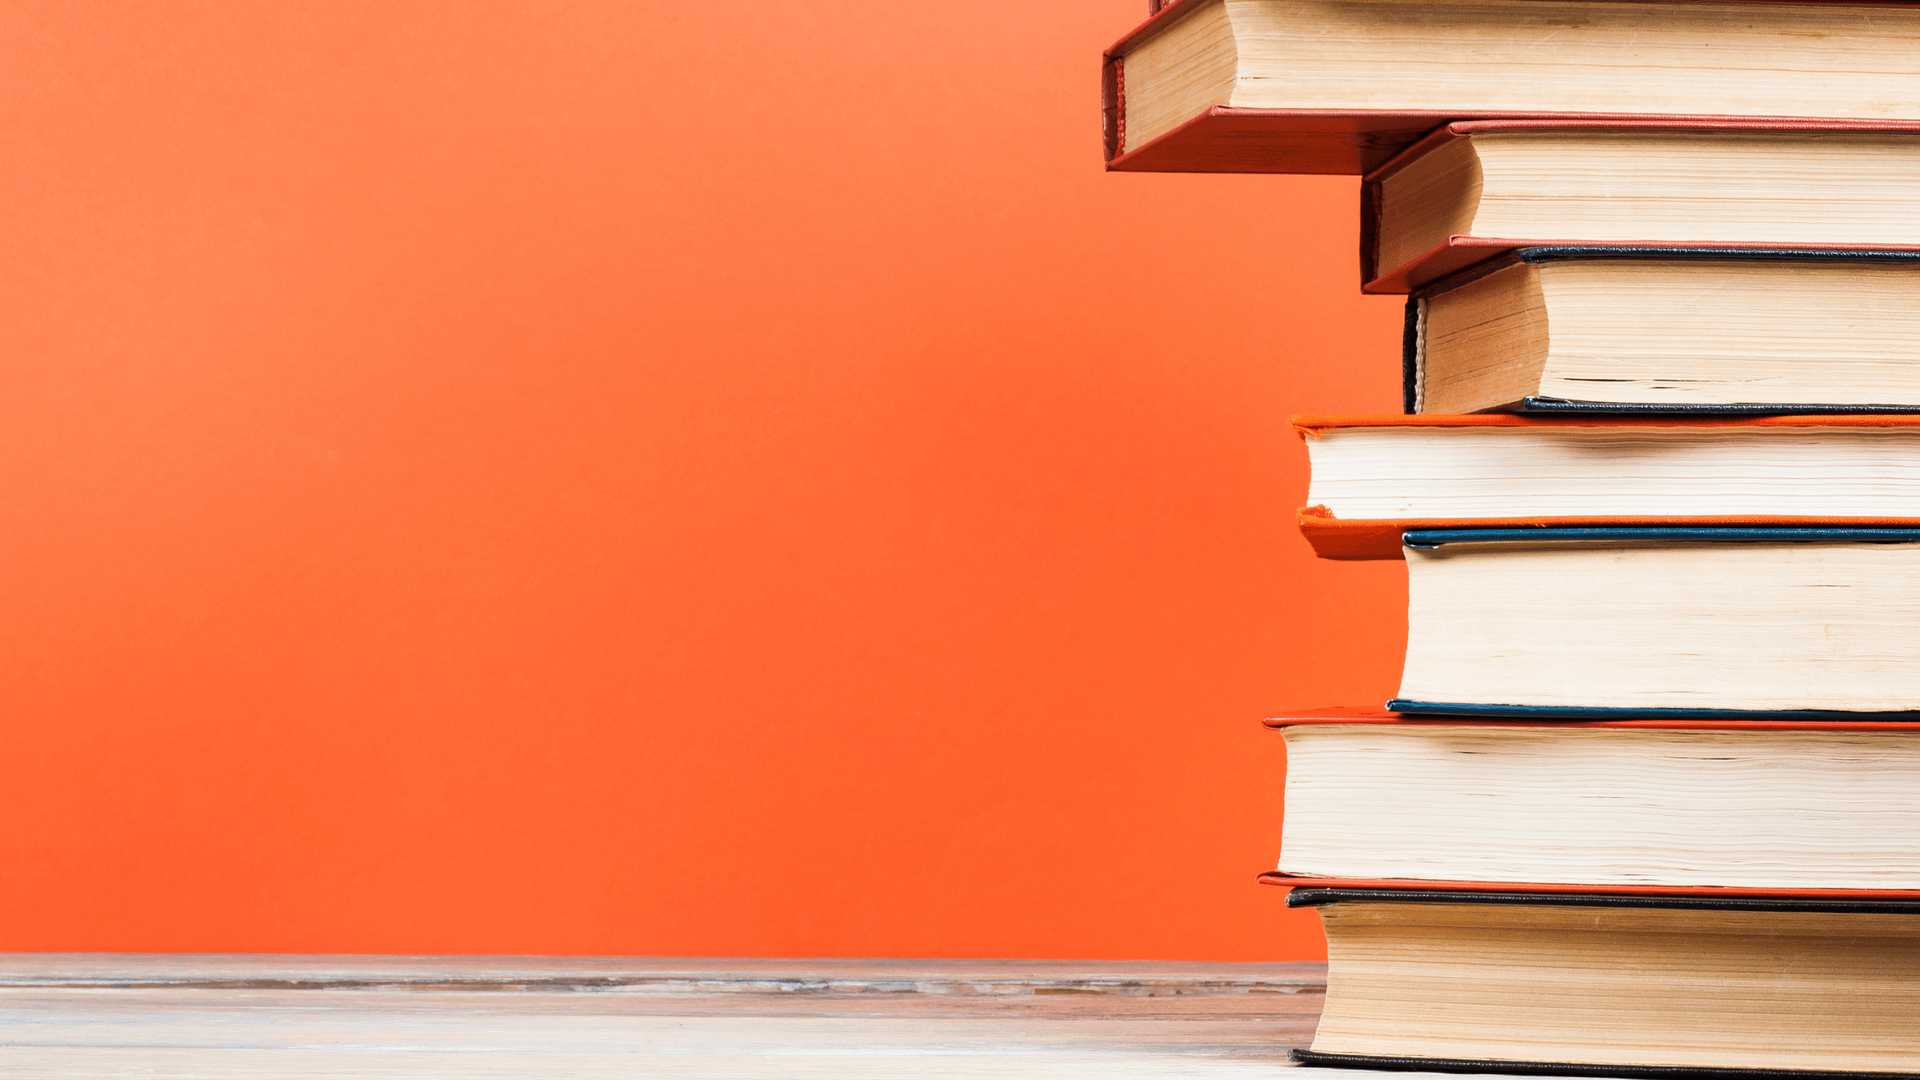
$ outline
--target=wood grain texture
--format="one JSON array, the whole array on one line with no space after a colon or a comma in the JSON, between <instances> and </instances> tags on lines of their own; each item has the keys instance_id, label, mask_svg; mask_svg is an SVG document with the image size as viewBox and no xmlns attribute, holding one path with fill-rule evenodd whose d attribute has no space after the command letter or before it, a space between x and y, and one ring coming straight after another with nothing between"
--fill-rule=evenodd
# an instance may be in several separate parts
<instances>
[{"instance_id":1,"label":"wood grain texture","mask_svg":"<svg viewBox=\"0 0 1920 1080\"><path fill-rule=\"evenodd\" d=\"M0 1077L627 1077L697 1078L848 1077L1248 1077L1287 1063L1287 1050L1309 1042L1323 999L1325 965L1134 962L824 960L718 960L514 957L176 956L13 954L0 957Z\"/></svg>"}]
</instances>

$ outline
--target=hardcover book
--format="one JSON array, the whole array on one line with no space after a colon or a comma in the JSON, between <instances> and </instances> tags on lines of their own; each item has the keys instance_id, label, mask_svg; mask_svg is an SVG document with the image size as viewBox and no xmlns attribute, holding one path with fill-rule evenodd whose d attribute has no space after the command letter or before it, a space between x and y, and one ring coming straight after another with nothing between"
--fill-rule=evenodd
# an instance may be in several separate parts
<instances>
[{"instance_id":1,"label":"hardcover book","mask_svg":"<svg viewBox=\"0 0 1920 1080\"><path fill-rule=\"evenodd\" d=\"M1107 51L1104 72L1106 151L1110 169L1134 170L1364 173L1449 119L1498 117L1678 115L1693 118L1763 118L1831 121L1920 120L1920 15L1903 4L1625 2L1602 0L1187 0L1167 7Z\"/></svg>"},{"instance_id":2,"label":"hardcover book","mask_svg":"<svg viewBox=\"0 0 1920 1080\"><path fill-rule=\"evenodd\" d=\"M1920 903L1896 901L1544 894L1521 890L1475 893L1301 888L1288 895L1290 905L1316 907L1328 934L1329 974L1326 1005L1310 1050L1294 1053L1301 1063L1394 1069L1590 1076L1737 1078L1803 1074L1860 1080L1920 1076Z\"/></svg>"},{"instance_id":3,"label":"hardcover book","mask_svg":"<svg viewBox=\"0 0 1920 1080\"><path fill-rule=\"evenodd\" d=\"M1403 363L1409 412L1450 414L1490 411L1732 414L1755 413L1920 411L1920 251L1727 250L1577 247L1527 248L1434 283L1410 297Z\"/></svg>"},{"instance_id":4,"label":"hardcover book","mask_svg":"<svg viewBox=\"0 0 1920 1080\"><path fill-rule=\"evenodd\" d=\"M1920 707L1920 529L1620 528L1409 531L1405 537L1409 584L1408 640L1400 696L1388 708L1401 712L1583 716L1595 712L1686 716L1747 713L1855 717L1878 714L1909 720Z\"/></svg>"},{"instance_id":5,"label":"hardcover book","mask_svg":"<svg viewBox=\"0 0 1920 1080\"><path fill-rule=\"evenodd\" d=\"M1623 122L1481 121L1450 123L1367 176L1362 186L1362 271L1366 292L1407 292L1514 249L1541 246L1710 247L1721 249L1914 250L1920 247L1920 124L1881 125L1878 131L1840 130L1820 125L1698 124L1644 120Z\"/></svg>"},{"instance_id":6,"label":"hardcover book","mask_svg":"<svg viewBox=\"0 0 1920 1080\"><path fill-rule=\"evenodd\" d=\"M1879 415L1605 419L1589 413L1554 419L1490 414L1458 416L1297 416L1291 422L1310 452L1311 480L1299 527L1321 557L1337 559L1402 559L1404 532L1437 528L1662 525L1920 526L1920 415Z\"/></svg>"},{"instance_id":7,"label":"hardcover book","mask_svg":"<svg viewBox=\"0 0 1920 1080\"><path fill-rule=\"evenodd\" d=\"M1818 895L1920 899L1920 722L1690 720L1597 722L1412 719L1384 713L1298 713L1266 721L1284 736L1287 749L1284 828L1278 867L1264 882L1295 886L1336 883L1405 888L1502 888L1721 895Z\"/></svg>"}]
</instances>

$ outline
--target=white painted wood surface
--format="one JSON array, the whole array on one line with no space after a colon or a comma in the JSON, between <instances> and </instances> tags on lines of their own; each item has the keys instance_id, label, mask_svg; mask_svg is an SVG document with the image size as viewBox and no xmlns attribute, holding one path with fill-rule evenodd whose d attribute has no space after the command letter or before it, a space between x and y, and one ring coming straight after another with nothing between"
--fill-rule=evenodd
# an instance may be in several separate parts
<instances>
[{"instance_id":1,"label":"white painted wood surface","mask_svg":"<svg viewBox=\"0 0 1920 1080\"><path fill-rule=\"evenodd\" d=\"M288 1078L629 1077L700 1080L811 1078L1240 1078L1268 1074L1310 1038L1324 988L1324 965L1125 962L830 960L711 960L517 957L169 956L0 954L0 1077Z\"/></svg>"}]
</instances>

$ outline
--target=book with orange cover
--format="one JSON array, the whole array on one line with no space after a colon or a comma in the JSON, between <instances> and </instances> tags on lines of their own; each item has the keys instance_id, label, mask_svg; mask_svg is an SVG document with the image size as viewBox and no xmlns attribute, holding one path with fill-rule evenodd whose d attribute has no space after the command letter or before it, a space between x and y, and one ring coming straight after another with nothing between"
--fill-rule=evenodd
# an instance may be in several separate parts
<instances>
[{"instance_id":1,"label":"book with orange cover","mask_svg":"<svg viewBox=\"0 0 1920 1080\"><path fill-rule=\"evenodd\" d=\"M1322 709L1291 712L1264 722L1288 739L1286 817L1279 867L1260 876L1261 883L1286 888L1386 888L1449 892L1495 890L1564 894L1920 900L1920 793L1920 720L1725 718L1569 720L1413 717L1379 710Z\"/></svg>"},{"instance_id":2,"label":"book with orange cover","mask_svg":"<svg viewBox=\"0 0 1920 1080\"><path fill-rule=\"evenodd\" d=\"M1465 8L1440 8L1413 0L1342 3L1331 0L1185 0L1164 6L1105 53L1103 69L1105 152L1110 170L1365 174L1446 121L1459 119L1684 117L1692 121L1741 120L1920 121L1919 15L1906 0L1818 4L1660 2L1624 4L1595 0L1498 0Z\"/></svg>"},{"instance_id":3,"label":"book with orange cover","mask_svg":"<svg viewBox=\"0 0 1920 1080\"><path fill-rule=\"evenodd\" d=\"M1403 532L1413 529L1651 525L1724 526L1771 525L1920 526L1920 417L1911 414L1770 416L1737 418L1601 419L1593 416L1541 418L1505 414L1411 415L1294 416L1291 424L1308 446L1313 470L1307 505L1297 514L1301 531L1320 557L1332 559L1399 559Z\"/></svg>"}]
</instances>

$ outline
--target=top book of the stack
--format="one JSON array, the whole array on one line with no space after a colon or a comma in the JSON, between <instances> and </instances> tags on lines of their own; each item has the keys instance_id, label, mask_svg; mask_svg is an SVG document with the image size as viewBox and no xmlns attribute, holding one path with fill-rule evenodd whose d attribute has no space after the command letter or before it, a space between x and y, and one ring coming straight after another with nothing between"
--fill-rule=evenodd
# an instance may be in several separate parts
<instances>
[{"instance_id":1,"label":"top book of the stack","mask_svg":"<svg viewBox=\"0 0 1920 1080\"><path fill-rule=\"evenodd\" d=\"M1660 117L1805 125L1820 130L1875 130L1880 122L1920 120L1920 0L1833 3L1711 2L1688 0L1177 0L1107 51L1105 68L1106 153L1111 170L1365 174L1445 121L1460 119Z\"/></svg>"}]
</instances>

